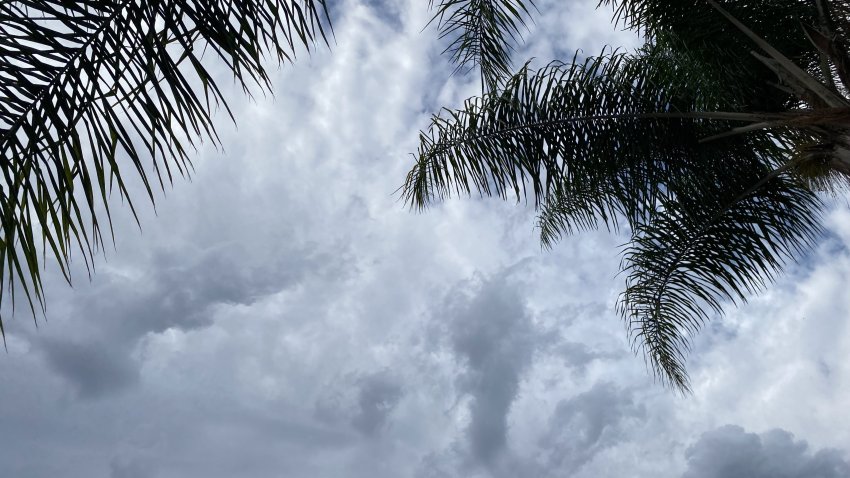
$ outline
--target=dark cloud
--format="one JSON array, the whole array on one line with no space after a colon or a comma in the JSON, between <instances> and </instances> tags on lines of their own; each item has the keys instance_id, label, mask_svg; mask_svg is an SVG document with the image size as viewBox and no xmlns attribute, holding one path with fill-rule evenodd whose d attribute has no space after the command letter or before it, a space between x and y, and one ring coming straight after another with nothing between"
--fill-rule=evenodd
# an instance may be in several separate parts
<instances>
[{"instance_id":1,"label":"dark cloud","mask_svg":"<svg viewBox=\"0 0 850 478\"><path fill-rule=\"evenodd\" d=\"M170 328L185 331L207 327L213 320L218 307L235 305L249 306L258 300L285 289L295 287L308 277L322 277L325 273L344 281L349 259L344 250L331 254L322 253L318 248L296 247L279 256L260 262L253 258L251 252L237 244L200 251L190 247L180 253L159 250L150 257L140 256L134 261L126 261L116 270L107 269L95 275L90 286L67 298L60 311L49 311L50 322L43 330L27 332L37 349L41 349L50 369L71 383L82 399L105 395L131 385L139 376L139 362L131 357L141 338L151 333L159 333Z\"/></svg>"},{"instance_id":2,"label":"dark cloud","mask_svg":"<svg viewBox=\"0 0 850 478\"><path fill-rule=\"evenodd\" d=\"M352 420L352 425L359 431L367 435L373 435L381 431L387 421L389 416L400 400L403 392L401 386L384 373L377 373L359 379L359 390L357 400L357 411Z\"/></svg>"},{"instance_id":3,"label":"dark cloud","mask_svg":"<svg viewBox=\"0 0 850 478\"><path fill-rule=\"evenodd\" d=\"M395 409L403 398L405 393L403 385L398 377L387 371L378 371L370 373L358 373L333 381L313 403L312 416L325 426L346 430L351 427L362 436L377 439L387 429Z\"/></svg>"},{"instance_id":4,"label":"dark cloud","mask_svg":"<svg viewBox=\"0 0 850 478\"><path fill-rule=\"evenodd\" d=\"M377 18L385 25L389 26L399 33L404 27L402 19L403 9L406 5L401 2L390 0L363 0L363 2L370 7ZM433 34L430 30L427 34Z\"/></svg>"},{"instance_id":5,"label":"dark cloud","mask_svg":"<svg viewBox=\"0 0 850 478\"><path fill-rule=\"evenodd\" d=\"M472 397L470 408L471 420L467 431L472 458L477 462L486 465L492 464L494 460L506 447L508 430L507 417L511 404L517 396L521 375L529 365L533 356L535 335L530 316L516 290L503 278L495 278L464 285L450 297L448 306L443 312L449 322L449 335L454 353L466 366L466 371L459 381L460 389Z\"/></svg>"},{"instance_id":6,"label":"dark cloud","mask_svg":"<svg viewBox=\"0 0 850 478\"><path fill-rule=\"evenodd\" d=\"M97 398L126 388L135 383L139 377L138 365L129 355L126 351L116 349L109 345L98 343L81 344L54 340L44 340L42 347L49 368L70 383L80 398Z\"/></svg>"},{"instance_id":7,"label":"dark cloud","mask_svg":"<svg viewBox=\"0 0 850 478\"><path fill-rule=\"evenodd\" d=\"M153 465L140 459L135 459L115 458L110 464L110 478L153 478L156 476Z\"/></svg>"},{"instance_id":8,"label":"dark cloud","mask_svg":"<svg viewBox=\"0 0 850 478\"><path fill-rule=\"evenodd\" d=\"M794 435L782 429L775 429L762 434L748 433L740 426L727 425L702 434L698 441L687 449L686 454L688 468L682 478L734 478L738 477L757 478L845 478L850 476L850 463L844 459L844 453L838 450L826 448L812 452L805 440L795 440Z\"/></svg>"},{"instance_id":9,"label":"dark cloud","mask_svg":"<svg viewBox=\"0 0 850 478\"><path fill-rule=\"evenodd\" d=\"M179 253L162 251L156 253L148 260L131 263L131 272L113 273L106 271L95 276L91 294L76 296L69 315L89 315L89 320L101 323L103 331L113 338L120 337L132 341L149 332L160 332L172 327L184 330L207 326L210 322L213 306L225 304L249 305L258 299L296 284L309 272L320 269L328 258L311 251L297 248L259 263L252 260L250 253L240 246L232 245L197 251L190 247L181 249Z\"/></svg>"},{"instance_id":10,"label":"dark cloud","mask_svg":"<svg viewBox=\"0 0 850 478\"><path fill-rule=\"evenodd\" d=\"M541 448L548 451L547 468L571 473L577 470L601 451L617 444L624 439L624 425L628 422L643 421L646 416L645 407L637 402L630 391L622 390L610 383L597 383L589 390L569 399L562 400L557 406L549 421L548 433L541 440Z\"/></svg>"}]
</instances>

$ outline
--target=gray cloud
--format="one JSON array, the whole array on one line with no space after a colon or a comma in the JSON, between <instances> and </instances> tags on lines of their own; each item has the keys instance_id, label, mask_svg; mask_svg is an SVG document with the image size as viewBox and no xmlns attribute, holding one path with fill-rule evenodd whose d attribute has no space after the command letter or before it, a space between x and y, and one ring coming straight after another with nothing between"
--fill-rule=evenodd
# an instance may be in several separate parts
<instances>
[{"instance_id":1,"label":"gray cloud","mask_svg":"<svg viewBox=\"0 0 850 478\"><path fill-rule=\"evenodd\" d=\"M748 433L740 426L727 425L702 434L699 440L688 448L686 452L688 467L682 478L733 478L737 477L758 478L844 478L850 476L850 463L844 459L844 453L836 449L821 449L812 453L806 441L794 439L794 435L782 429L775 429L762 434Z\"/></svg>"},{"instance_id":2,"label":"gray cloud","mask_svg":"<svg viewBox=\"0 0 850 478\"><path fill-rule=\"evenodd\" d=\"M564 360L564 365L572 368L576 373L581 374L586 373L587 367L595 361L610 359L617 359L622 358L623 354L609 351L599 351L592 347L582 343L564 341L559 343L547 352L561 356Z\"/></svg>"},{"instance_id":3,"label":"gray cloud","mask_svg":"<svg viewBox=\"0 0 850 478\"><path fill-rule=\"evenodd\" d=\"M547 450L547 468L561 472L573 473L601 451L615 445L624 440L624 425L628 422L643 422L646 417L646 408L637 402L630 391L622 390L610 383L601 382L593 385L591 389L576 396L559 402L549 421L548 431L541 440L541 449Z\"/></svg>"},{"instance_id":4,"label":"gray cloud","mask_svg":"<svg viewBox=\"0 0 850 478\"><path fill-rule=\"evenodd\" d=\"M152 464L140 459L135 459L115 458L110 464L110 478L154 478L156 475Z\"/></svg>"},{"instance_id":5,"label":"gray cloud","mask_svg":"<svg viewBox=\"0 0 850 478\"><path fill-rule=\"evenodd\" d=\"M256 301L285 289L295 287L307 277L320 277L327 272L340 279L346 276L341 265L349 260L344 251L331 255L304 248L296 248L264 262L255 262L248 251L237 245L199 251L189 247L181 252L156 252L149 257L140 257L133 261L125 261L121 269L104 271L94 276L91 286L69 297L58 312L50 311L50 321L42 331L26 333L35 346L42 351L49 368L70 383L80 399L94 398L127 388L138 380L140 363L131 356L143 337L170 329L186 331L210 326L218 308L229 306L249 306ZM70 326L81 322L79 329Z\"/></svg>"},{"instance_id":6,"label":"gray cloud","mask_svg":"<svg viewBox=\"0 0 850 478\"><path fill-rule=\"evenodd\" d=\"M96 398L125 389L136 382L139 377L138 363L125 351L116 349L111 345L100 343L93 343L81 344L56 340L45 340L42 346L49 368L69 382L80 398Z\"/></svg>"},{"instance_id":7,"label":"gray cloud","mask_svg":"<svg viewBox=\"0 0 850 478\"><path fill-rule=\"evenodd\" d=\"M478 462L487 465L492 464L495 458L505 450L508 430L507 417L511 404L517 395L522 374L530 365L534 349L535 335L529 314L516 290L505 278L499 277L459 287L450 299L447 307L443 312L449 322L449 334L453 351L466 367L465 373L459 380L460 389L472 397L470 406L471 420L467 430L472 457Z\"/></svg>"},{"instance_id":8,"label":"gray cloud","mask_svg":"<svg viewBox=\"0 0 850 478\"><path fill-rule=\"evenodd\" d=\"M377 373L362 378L358 381L359 389L357 400L358 409L352 420L352 425L361 432L367 435L373 435L379 432L385 426L390 414L396 406L401 398L403 393L401 386L384 373Z\"/></svg>"},{"instance_id":9,"label":"gray cloud","mask_svg":"<svg viewBox=\"0 0 850 478\"><path fill-rule=\"evenodd\" d=\"M91 293L78 295L71 303L74 308L67 313L77 316L85 314L102 326L101 331L113 338L120 337L132 341L149 332L160 332L172 327L184 330L207 326L211 321L212 307L223 304L249 305L260 298L296 284L308 274L329 262L327 257L313 253L307 248L293 248L270 259L254 262L248 252L238 245L224 245L203 250L183 246L179 253L172 251L157 251L144 262L129 264L131 271L119 274L106 271L95 276Z\"/></svg>"}]
</instances>

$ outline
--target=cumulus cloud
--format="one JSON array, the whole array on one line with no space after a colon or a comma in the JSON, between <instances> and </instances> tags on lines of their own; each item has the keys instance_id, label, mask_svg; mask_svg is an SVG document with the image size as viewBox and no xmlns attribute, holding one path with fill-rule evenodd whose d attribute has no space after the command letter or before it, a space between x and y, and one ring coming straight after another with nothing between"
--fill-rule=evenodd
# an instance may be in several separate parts
<instances>
[{"instance_id":1,"label":"cumulus cloud","mask_svg":"<svg viewBox=\"0 0 850 478\"><path fill-rule=\"evenodd\" d=\"M760 478L840 478L850 476L850 462L845 460L845 453L836 449L828 448L812 451L805 440L795 440L794 435L782 429L775 429L761 434L749 433L739 426L727 425L711 431L703 433L698 441L687 449L686 454L688 467L682 478L728 478L737 477Z\"/></svg>"}]
</instances>

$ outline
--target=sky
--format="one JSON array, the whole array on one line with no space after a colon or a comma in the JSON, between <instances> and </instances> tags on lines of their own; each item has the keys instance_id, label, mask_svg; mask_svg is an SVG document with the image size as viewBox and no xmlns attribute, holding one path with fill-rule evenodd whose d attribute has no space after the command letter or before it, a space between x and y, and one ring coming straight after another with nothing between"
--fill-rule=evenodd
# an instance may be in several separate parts
<instances>
[{"instance_id":1,"label":"sky","mask_svg":"<svg viewBox=\"0 0 850 478\"><path fill-rule=\"evenodd\" d=\"M229 95L238 126L217 115L223 148L200 147L191 181L178 181L157 198L156 208L140 206L141 233L127 210L115 215L116 240L98 260L90 282L78 260L72 289L53 268L45 271L48 311L37 327L25 312L6 320L8 351L0 356L0 476L17 478L336 477L540 477L829 478L850 476L850 293L850 207L837 205L826 217L827 233L817 247L764 293L709 324L695 340L688 362L694 394L682 397L654 381L641 356L633 354L624 325L614 308L625 277L617 275L623 237L601 232L568 237L550 251L541 250L530 206L476 197L451 199L421 214L407 210L396 191L411 166L419 132L441 106L456 106L479 91L478 78L453 75L422 0L338 0L332 4L335 42L274 72L275 94L246 99L233 87ZM595 55L606 45L637 47L639 38L612 25L609 9L596 10L596 0L539 1L540 13L516 59L569 60L577 49Z\"/></svg>"}]
</instances>

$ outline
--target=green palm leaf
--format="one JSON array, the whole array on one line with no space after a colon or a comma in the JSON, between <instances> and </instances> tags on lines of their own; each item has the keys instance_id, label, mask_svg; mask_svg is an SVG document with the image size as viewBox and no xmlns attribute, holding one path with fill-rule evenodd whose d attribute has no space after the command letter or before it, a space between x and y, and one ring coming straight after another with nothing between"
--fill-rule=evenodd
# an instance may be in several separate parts
<instances>
[{"instance_id":1,"label":"green palm leaf","mask_svg":"<svg viewBox=\"0 0 850 478\"><path fill-rule=\"evenodd\" d=\"M835 157L847 115L842 92L824 81L826 73L819 68L823 53L804 37L790 52L795 63L711 2L638 8L654 2L618 2L620 15L646 31L652 40L634 54L617 52L569 64L554 63L536 72L525 66L498 91L467 100L459 110L443 110L420 135L420 148L402 190L407 204L420 209L453 195L476 193L487 196L531 198L541 210L539 221L543 246L550 246L564 235L601 226L616 230L626 227L633 233L621 262L628 283L617 308L630 326L636 348L644 350L654 372L663 382L684 391L690 387L683 363L692 335L727 303L740 303L771 281L784 264L802 254L818 236L821 203L810 187L837 189L847 182ZM786 22L794 16L816 19L814 6L788 0L769 13ZM750 55L753 41L770 56Z\"/></svg>"},{"instance_id":2,"label":"green palm leaf","mask_svg":"<svg viewBox=\"0 0 850 478\"><path fill-rule=\"evenodd\" d=\"M458 72L465 72L476 68L480 70L482 89L486 91L495 91L503 81L512 75L511 55L516 45L520 43L527 19L535 8L533 0L439 0L430 0L430 7L436 11L431 21L437 24L441 38L448 38L450 42L444 53L448 53Z\"/></svg>"},{"instance_id":3,"label":"green palm leaf","mask_svg":"<svg viewBox=\"0 0 850 478\"><path fill-rule=\"evenodd\" d=\"M317 39L326 40L327 16L324 0L262 0L134 1L124 0L73 2L53 0L23 0L0 2L0 242L0 283L5 283L12 295L22 291L34 313L36 303L43 307L40 257L49 250L69 282L71 253L76 249L89 268L93 254L103 242L105 228L111 233L109 197L115 190L136 212L127 187L128 171L140 178L152 202L154 190L191 171L190 151L203 139L217 141L210 114L220 106L231 113L213 76L208 70L205 55L224 63L244 90L271 87L264 61L291 61L300 47L309 50Z\"/></svg>"},{"instance_id":4,"label":"green palm leaf","mask_svg":"<svg viewBox=\"0 0 850 478\"><path fill-rule=\"evenodd\" d=\"M627 288L621 295L618 309L630 327L636 349L643 349L655 374L667 383L681 390L689 390L689 384L684 365L684 354L690 347L690 339L713 314L722 314L724 302L745 302L749 295L763 290L785 263L804 253L820 233L820 201L807 187L787 175L777 176L753 192L746 192L770 170L742 167L736 175L724 175L722 189L696 180L691 190L679 192L685 196L659 202L658 211L651 221L637 226L624 254L622 266L627 275Z\"/></svg>"},{"instance_id":5,"label":"green palm leaf","mask_svg":"<svg viewBox=\"0 0 850 478\"><path fill-rule=\"evenodd\" d=\"M573 194L562 189L570 184L585 191L606 190L612 202L605 209L624 212L633 221L648 213L645 205L664 192L658 187L704 166L706 160L698 155L722 155L729 148L747 149L755 145L738 137L701 146L700 140L729 129L735 123L761 121L772 116L731 111L705 111L725 106L735 108L735 96L726 97L719 83L701 76L692 63L653 46L635 55L621 53L592 57L580 63L550 65L536 72L525 67L508 81L502 91L467 100L461 110L446 110L432 118L430 128L420 134L421 143L416 162L402 189L407 203L419 209L457 193L468 194L474 190L483 195L526 197L528 188L537 204L546 203L551 194ZM770 140L761 138L756 146L772 149ZM784 162L785 156L773 157L776 167Z\"/></svg>"}]
</instances>

